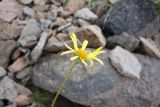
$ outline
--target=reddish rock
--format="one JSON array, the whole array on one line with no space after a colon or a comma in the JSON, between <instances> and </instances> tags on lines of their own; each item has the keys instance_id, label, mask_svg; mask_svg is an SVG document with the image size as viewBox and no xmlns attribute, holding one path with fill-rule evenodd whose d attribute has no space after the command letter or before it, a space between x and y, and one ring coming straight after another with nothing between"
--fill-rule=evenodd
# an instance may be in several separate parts
<instances>
[{"instance_id":1,"label":"reddish rock","mask_svg":"<svg viewBox=\"0 0 160 107\"><path fill-rule=\"evenodd\" d=\"M19 106L26 106L30 104L31 102L29 98L30 97L28 97L25 95L18 95L15 100L15 101L18 107Z\"/></svg>"},{"instance_id":2,"label":"reddish rock","mask_svg":"<svg viewBox=\"0 0 160 107\"><path fill-rule=\"evenodd\" d=\"M69 12L69 14L72 14L78 10L84 7L85 5L85 0L68 0L68 1L65 6L64 9L64 10Z\"/></svg>"},{"instance_id":3,"label":"reddish rock","mask_svg":"<svg viewBox=\"0 0 160 107\"><path fill-rule=\"evenodd\" d=\"M0 14L0 18L5 21L7 22L11 22L16 16L21 15L22 15L22 6L15 0L4 0L0 2L0 10L1 8Z\"/></svg>"},{"instance_id":4,"label":"reddish rock","mask_svg":"<svg viewBox=\"0 0 160 107\"><path fill-rule=\"evenodd\" d=\"M141 51L144 50L144 53L150 56L154 57L158 59L160 59L160 51L156 45L152 40L146 39L142 37L140 37L140 40L142 44L142 45L141 49L142 47Z\"/></svg>"},{"instance_id":5,"label":"reddish rock","mask_svg":"<svg viewBox=\"0 0 160 107\"><path fill-rule=\"evenodd\" d=\"M89 42L88 46L91 47L97 48L98 47L102 47L100 46L104 47L106 45L106 41L105 38L102 33L101 29L96 25L87 25L85 26L84 26L79 29L77 29L79 30L75 32L76 34L78 39L82 42L85 40L88 40Z\"/></svg>"},{"instance_id":6,"label":"reddish rock","mask_svg":"<svg viewBox=\"0 0 160 107\"><path fill-rule=\"evenodd\" d=\"M18 47L17 49L15 49L12 55L11 59L14 61L21 55L21 51Z\"/></svg>"},{"instance_id":7,"label":"reddish rock","mask_svg":"<svg viewBox=\"0 0 160 107\"><path fill-rule=\"evenodd\" d=\"M2 24L2 34L0 36L1 39L6 40L11 39L15 39L19 37L21 33L22 29L22 27L10 24L6 23Z\"/></svg>"},{"instance_id":8,"label":"reddish rock","mask_svg":"<svg viewBox=\"0 0 160 107\"><path fill-rule=\"evenodd\" d=\"M56 35L56 37L59 41L63 41L67 40L69 36L65 34L61 33L60 33Z\"/></svg>"},{"instance_id":9,"label":"reddish rock","mask_svg":"<svg viewBox=\"0 0 160 107\"><path fill-rule=\"evenodd\" d=\"M27 66L27 62L25 57L20 57L22 58L18 58L13 64L8 67L8 70L11 72L15 73L19 71L20 71Z\"/></svg>"}]
</instances>

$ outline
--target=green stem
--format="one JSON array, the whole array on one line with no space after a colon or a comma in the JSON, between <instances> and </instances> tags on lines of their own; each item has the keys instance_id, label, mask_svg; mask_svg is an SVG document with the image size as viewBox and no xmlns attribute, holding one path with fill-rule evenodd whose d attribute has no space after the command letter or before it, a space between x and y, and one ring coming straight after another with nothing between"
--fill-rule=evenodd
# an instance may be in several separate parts
<instances>
[{"instance_id":1,"label":"green stem","mask_svg":"<svg viewBox=\"0 0 160 107\"><path fill-rule=\"evenodd\" d=\"M74 64L69 70L65 76L61 85L59 89L58 88L58 92L57 92L55 97L52 103L52 106L50 107L54 107L57 99L59 95L62 91L69 78L73 72L75 67L77 66L78 62L77 60Z\"/></svg>"}]
</instances>

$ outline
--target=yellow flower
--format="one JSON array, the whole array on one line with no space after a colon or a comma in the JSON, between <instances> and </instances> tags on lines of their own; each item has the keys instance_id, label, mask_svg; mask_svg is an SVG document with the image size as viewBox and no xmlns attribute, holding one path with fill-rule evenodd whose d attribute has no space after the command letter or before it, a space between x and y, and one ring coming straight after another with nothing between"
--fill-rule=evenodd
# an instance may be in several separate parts
<instances>
[{"instance_id":1,"label":"yellow flower","mask_svg":"<svg viewBox=\"0 0 160 107\"><path fill-rule=\"evenodd\" d=\"M72 40L74 47L74 49L73 49L69 46L66 44L65 45L69 50L62 53L60 54L62 55L72 53L74 53L75 56L70 58L71 61L72 59L72 61L77 59L79 58L82 62L84 64L87 66L87 62L85 61L89 60L91 64L90 63L91 67L93 64L93 60L95 60L102 64L103 66L103 61L96 57L98 56L98 55L105 52L106 51L101 51L103 47L101 47L97 49L93 52L91 53L90 51L86 50L87 44L88 46L88 41L86 40L84 41L81 48L78 48L77 43L77 39L75 34L73 32L72 34L71 32L70 37Z\"/></svg>"}]
</instances>

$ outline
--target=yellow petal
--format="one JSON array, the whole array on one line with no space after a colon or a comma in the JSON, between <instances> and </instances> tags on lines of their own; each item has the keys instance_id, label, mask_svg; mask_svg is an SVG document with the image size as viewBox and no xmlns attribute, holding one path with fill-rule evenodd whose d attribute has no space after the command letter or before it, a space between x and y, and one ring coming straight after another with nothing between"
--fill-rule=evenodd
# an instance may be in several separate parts
<instances>
[{"instance_id":1,"label":"yellow petal","mask_svg":"<svg viewBox=\"0 0 160 107\"><path fill-rule=\"evenodd\" d=\"M93 52L91 54L96 57L98 55L105 52L106 51L102 51L100 50L104 47L101 47L97 49Z\"/></svg>"},{"instance_id":2,"label":"yellow petal","mask_svg":"<svg viewBox=\"0 0 160 107\"><path fill-rule=\"evenodd\" d=\"M75 57L71 57L70 60L72 61L78 58L78 56L73 56Z\"/></svg>"},{"instance_id":3,"label":"yellow petal","mask_svg":"<svg viewBox=\"0 0 160 107\"><path fill-rule=\"evenodd\" d=\"M92 67L94 62L93 61L92 59L88 61L90 61L90 66Z\"/></svg>"},{"instance_id":4,"label":"yellow petal","mask_svg":"<svg viewBox=\"0 0 160 107\"><path fill-rule=\"evenodd\" d=\"M72 51L74 51L72 48L65 43L64 43L67 48Z\"/></svg>"},{"instance_id":5,"label":"yellow petal","mask_svg":"<svg viewBox=\"0 0 160 107\"><path fill-rule=\"evenodd\" d=\"M86 64L85 60L81 59L82 63L86 66L87 66L87 62Z\"/></svg>"},{"instance_id":6,"label":"yellow petal","mask_svg":"<svg viewBox=\"0 0 160 107\"><path fill-rule=\"evenodd\" d=\"M85 40L82 45L82 48L80 49L85 50L88 44L88 42L89 41Z\"/></svg>"},{"instance_id":7,"label":"yellow petal","mask_svg":"<svg viewBox=\"0 0 160 107\"><path fill-rule=\"evenodd\" d=\"M92 53L93 55L100 51L103 47L100 47L97 49Z\"/></svg>"},{"instance_id":8,"label":"yellow petal","mask_svg":"<svg viewBox=\"0 0 160 107\"><path fill-rule=\"evenodd\" d=\"M72 40L74 47L75 50L79 50L78 46L77 45L77 39L75 34L73 33L71 33L70 36Z\"/></svg>"},{"instance_id":9,"label":"yellow petal","mask_svg":"<svg viewBox=\"0 0 160 107\"><path fill-rule=\"evenodd\" d=\"M100 51L96 53L95 54L96 57L98 55L106 52L107 51Z\"/></svg>"},{"instance_id":10,"label":"yellow petal","mask_svg":"<svg viewBox=\"0 0 160 107\"><path fill-rule=\"evenodd\" d=\"M69 53L73 53L75 51L68 50L70 51L66 51L60 54L60 55L64 55Z\"/></svg>"},{"instance_id":11,"label":"yellow petal","mask_svg":"<svg viewBox=\"0 0 160 107\"><path fill-rule=\"evenodd\" d=\"M101 64L104 65L103 61L95 57L96 58L92 58L96 60Z\"/></svg>"}]
</instances>

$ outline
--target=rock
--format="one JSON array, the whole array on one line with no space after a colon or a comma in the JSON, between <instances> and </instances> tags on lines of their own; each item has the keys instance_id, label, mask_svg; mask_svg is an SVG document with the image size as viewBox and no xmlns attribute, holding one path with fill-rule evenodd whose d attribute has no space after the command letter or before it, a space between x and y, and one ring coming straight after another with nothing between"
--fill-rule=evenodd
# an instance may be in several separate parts
<instances>
[{"instance_id":1,"label":"rock","mask_svg":"<svg viewBox=\"0 0 160 107\"><path fill-rule=\"evenodd\" d=\"M42 12L48 11L50 7L49 5L35 5L33 8L37 13Z\"/></svg>"},{"instance_id":2,"label":"rock","mask_svg":"<svg viewBox=\"0 0 160 107\"><path fill-rule=\"evenodd\" d=\"M72 16L67 18L66 17L66 22L74 24L73 20L74 20Z\"/></svg>"},{"instance_id":3,"label":"rock","mask_svg":"<svg viewBox=\"0 0 160 107\"><path fill-rule=\"evenodd\" d=\"M31 76L33 67L32 66L28 66L30 67L27 67L22 70L16 74L16 78L19 79L23 79L29 76Z\"/></svg>"},{"instance_id":4,"label":"rock","mask_svg":"<svg viewBox=\"0 0 160 107\"><path fill-rule=\"evenodd\" d=\"M117 72L115 70L111 64L108 55L108 50L106 50L107 53L101 55L98 57L104 61L104 67L95 62L95 65L92 67L86 67L80 64L75 68L73 73L61 94L63 96L71 101L87 106L92 107L150 107L154 105L153 107L157 107L160 103L160 89L159 91L160 85L159 83L160 79L160 75L159 71L160 65L160 61L153 58L148 57L140 55L135 55L138 59L141 65L142 65L141 76L142 79L138 79L132 78L134 79L127 78L121 75ZM51 92L56 92L58 89L66 73L74 63L70 61L68 56L60 56L56 54L49 54L42 57L40 61L34 66L33 75L32 79L35 85Z\"/></svg>"},{"instance_id":5,"label":"rock","mask_svg":"<svg viewBox=\"0 0 160 107\"><path fill-rule=\"evenodd\" d=\"M24 56L19 58L13 63L13 64L8 67L8 70L11 72L15 73L20 71L26 67L28 65L25 57Z\"/></svg>"},{"instance_id":6,"label":"rock","mask_svg":"<svg viewBox=\"0 0 160 107\"><path fill-rule=\"evenodd\" d=\"M38 23L28 23L23 29L20 37L18 41L19 44L23 47L30 47L34 46L37 42L37 40L40 36L41 31L40 27Z\"/></svg>"},{"instance_id":7,"label":"rock","mask_svg":"<svg viewBox=\"0 0 160 107\"><path fill-rule=\"evenodd\" d=\"M2 27L0 35L0 38L4 40L18 39L17 38L19 37L22 30L22 27L11 24L5 23L4 24L3 22Z\"/></svg>"},{"instance_id":8,"label":"rock","mask_svg":"<svg viewBox=\"0 0 160 107\"><path fill-rule=\"evenodd\" d=\"M11 72L7 72L7 76L11 79L14 80L15 79L14 75L15 74Z\"/></svg>"},{"instance_id":9,"label":"rock","mask_svg":"<svg viewBox=\"0 0 160 107\"><path fill-rule=\"evenodd\" d=\"M108 2L108 0L96 0L92 10L93 10L93 11L97 16L101 17L109 7L110 5Z\"/></svg>"},{"instance_id":10,"label":"rock","mask_svg":"<svg viewBox=\"0 0 160 107\"><path fill-rule=\"evenodd\" d=\"M16 89L18 93L18 95L22 95L31 96L32 94L31 90L30 90L27 88L21 85L16 83L15 86Z\"/></svg>"},{"instance_id":11,"label":"rock","mask_svg":"<svg viewBox=\"0 0 160 107\"><path fill-rule=\"evenodd\" d=\"M21 50L18 48L16 48L12 54L11 59L14 61L19 58L21 54Z\"/></svg>"},{"instance_id":12,"label":"rock","mask_svg":"<svg viewBox=\"0 0 160 107\"><path fill-rule=\"evenodd\" d=\"M72 24L71 23L67 23L67 24L60 26L59 25L58 32L59 32L71 26Z\"/></svg>"},{"instance_id":13,"label":"rock","mask_svg":"<svg viewBox=\"0 0 160 107\"><path fill-rule=\"evenodd\" d=\"M5 69L7 67L10 60L10 56L15 48L16 48L17 45L15 41L13 40L2 41L0 38L0 66L4 67Z\"/></svg>"},{"instance_id":14,"label":"rock","mask_svg":"<svg viewBox=\"0 0 160 107\"><path fill-rule=\"evenodd\" d=\"M7 72L4 68L0 66L0 78L4 77L7 73Z\"/></svg>"},{"instance_id":15,"label":"rock","mask_svg":"<svg viewBox=\"0 0 160 107\"><path fill-rule=\"evenodd\" d=\"M91 11L87 8L83 8L83 9L77 11L74 15L74 17L83 19L88 21L92 21L92 22L96 20L98 18L97 15L96 15Z\"/></svg>"},{"instance_id":16,"label":"rock","mask_svg":"<svg viewBox=\"0 0 160 107\"><path fill-rule=\"evenodd\" d=\"M11 22L12 20L18 16L22 15L22 6L15 0L4 0L0 1L0 9L1 7L0 15L0 19L1 19L7 22ZM28 0L24 0L26 1Z\"/></svg>"},{"instance_id":17,"label":"rock","mask_svg":"<svg viewBox=\"0 0 160 107\"><path fill-rule=\"evenodd\" d=\"M57 2L62 4L66 3L66 0L49 0L53 3L56 4Z\"/></svg>"},{"instance_id":18,"label":"rock","mask_svg":"<svg viewBox=\"0 0 160 107\"><path fill-rule=\"evenodd\" d=\"M78 19L78 24L82 27L88 25L90 25L90 23L82 19Z\"/></svg>"},{"instance_id":19,"label":"rock","mask_svg":"<svg viewBox=\"0 0 160 107\"><path fill-rule=\"evenodd\" d=\"M51 24L51 28L53 28L59 26L65 25L67 23L65 19L64 18L58 17L55 22Z\"/></svg>"},{"instance_id":20,"label":"rock","mask_svg":"<svg viewBox=\"0 0 160 107\"><path fill-rule=\"evenodd\" d=\"M142 69L141 65L137 58L132 54L126 50L125 50L122 48L118 46L113 50L112 50L109 56L111 60L112 65L116 68L119 73L125 76L132 77L138 77L136 78L140 79L140 73Z\"/></svg>"},{"instance_id":21,"label":"rock","mask_svg":"<svg viewBox=\"0 0 160 107\"><path fill-rule=\"evenodd\" d=\"M81 28L76 32L75 31L76 34L78 39L82 42L85 40L88 40L89 42L88 46L91 47L95 47L93 48L97 47L101 47L99 46L105 47L106 43L106 41L104 37L100 28L96 25L89 25L85 26Z\"/></svg>"},{"instance_id":22,"label":"rock","mask_svg":"<svg viewBox=\"0 0 160 107\"><path fill-rule=\"evenodd\" d=\"M114 4L120 1L121 0L110 0L108 1L112 4Z\"/></svg>"},{"instance_id":23,"label":"rock","mask_svg":"<svg viewBox=\"0 0 160 107\"><path fill-rule=\"evenodd\" d=\"M26 6L23 8L24 15L25 14L31 17L35 17L35 13L36 14L34 10L33 9Z\"/></svg>"},{"instance_id":24,"label":"rock","mask_svg":"<svg viewBox=\"0 0 160 107\"><path fill-rule=\"evenodd\" d=\"M71 15L72 14L68 11L64 11L64 10L60 12L60 16L66 18L70 17Z\"/></svg>"},{"instance_id":25,"label":"rock","mask_svg":"<svg viewBox=\"0 0 160 107\"><path fill-rule=\"evenodd\" d=\"M31 24L33 24L37 23L37 20L33 18L28 18L30 19L22 20L17 19L17 22L18 24L23 26L24 29L24 26Z\"/></svg>"},{"instance_id":26,"label":"rock","mask_svg":"<svg viewBox=\"0 0 160 107\"><path fill-rule=\"evenodd\" d=\"M57 5L65 4L67 2L64 0L51 0L49 1Z\"/></svg>"},{"instance_id":27,"label":"rock","mask_svg":"<svg viewBox=\"0 0 160 107\"><path fill-rule=\"evenodd\" d=\"M138 1L140 0L121 0L121 1L116 3L111 9L109 13L108 14L108 10L97 22L97 24L101 27L103 32L105 36L115 35L119 35L124 32L127 32L128 34L135 35L149 23L155 19L157 15L154 3L149 0L141 0L141 2ZM138 34L137 36L139 36Z\"/></svg>"},{"instance_id":28,"label":"rock","mask_svg":"<svg viewBox=\"0 0 160 107\"><path fill-rule=\"evenodd\" d=\"M27 96L23 95L20 95L16 97L15 101L18 107L19 106L28 106L31 102L29 98Z\"/></svg>"},{"instance_id":29,"label":"rock","mask_svg":"<svg viewBox=\"0 0 160 107\"><path fill-rule=\"evenodd\" d=\"M117 45L123 47L125 49L129 50L130 51L134 51L139 45L140 41L136 38L134 36L128 35L130 34L123 32L125 33L123 33L120 35L110 36L112 37L107 38L107 46L106 44L107 48L112 49L116 47Z\"/></svg>"},{"instance_id":30,"label":"rock","mask_svg":"<svg viewBox=\"0 0 160 107\"><path fill-rule=\"evenodd\" d=\"M46 19L48 20L41 20L41 29L46 29L50 27L52 23L52 20Z\"/></svg>"},{"instance_id":31,"label":"rock","mask_svg":"<svg viewBox=\"0 0 160 107\"><path fill-rule=\"evenodd\" d=\"M51 32L47 31L44 31L41 35L40 39L38 43L35 47L31 53L31 57L32 63L36 63L39 59L42 54L43 50L44 47L49 37L51 36Z\"/></svg>"},{"instance_id":32,"label":"rock","mask_svg":"<svg viewBox=\"0 0 160 107\"><path fill-rule=\"evenodd\" d=\"M142 44L142 50L144 50L144 53L150 56L160 59L160 51L156 46L153 41L150 40L150 41L142 37L140 37L140 40Z\"/></svg>"},{"instance_id":33,"label":"rock","mask_svg":"<svg viewBox=\"0 0 160 107\"><path fill-rule=\"evenodd\" d=\"M76 32L79 28L76 26L72 25L67 27L61 31L62 33L69 34L71 32Z\"/></svg>"},{"instance_id":34,"label":"rock","mask_svg":"<svg viewBox=\"0 0 160 107\"><path fill-rule=\"evenodd\" d=\"M35 5L40 5L44 6L45 5L47 0L33 0Z\"/></svg>"},{"instance_id":35,"label":"rock","mask_svg":"<svg viewBox=\"0 0 160 107\"><path fill-rule=\"evenodd\" d=\"M153 42L157 45L155 46L160 47L160 33L159 32L160 26L159 21L160 23L160 17L159 16L157 17L151 22L147 24L146 23L146 27L139 31L136 36L139 36L153 40Z\"/></svg>"},{"instance_id":36,"label":"rock","mask_svg":"<svg viewBox=\"0 0 160 107\"><path fill-rule=\"evenodd\" d=\"M18 90L20 85L19 85L12 80L8 77L4 77L0 82L0 99L7 99L12 102L13 102L18 95L18 94L22 93L21 92ZM29 90L22 86L20 87L23 87L23 91L25 89L25 90ZM25 96L26 94L23 93Z\"/></svg>"},{"instance_id":37,"label":"rock","mask_svg":"<svg viewBox=\"0 0 160 107\"><path fill-rule=\"evenodd\" d=\"M18 0L19 2L25 5L30 4L34 1L32 0Z\"/></svg>"},{"instance_id":38,"label":"rock","mask_svg":"<svg viewBox=\"0 0 160 107\"><path fill-rule=\"evenodd\" d=\"M55 37L57 38L55 39L59 39L57 40L63 42L66 41L69 37L69 36L65 34L61 33L57 34Z\"/></svg>"},{"instance_id":39,"label":"rock","mask_svg":"<svg viewBox=\"0 0 160 107\"><path fill-rule=\"evenodd\" d=\"M64 5L64 10L68 12L68 14L72 14L76 12L78 10L84 7L85 5L85 0L77 0L79 1L72 0L68 0L65 6Z\"/></svg>"},{"instance_id":40,"label":"rock","mask_svg":"<svg viewBox=\"0 0 160 107\"><path fill-rule=\"evenodd\" d=\"M62 50L65 50L66 48L64 44L64 42L60 42L55 36L51 36L48 41L44 49L46 52L58 52ZM70 45L72 44L72 41L67 41L66 43Z\"/></svg>"},{"instance_id":41,"label":"rock","mask_svg":"<svg viewBox=\"0 0 160 107\"><path fill-rule=\"evenodd\" d=\"M58 10L60 8L54 5L50 8L52 9L48 12L47 13L47 18L53 21L55 21L56 20L58 15Z\"/></svg>"}]
</instances>

